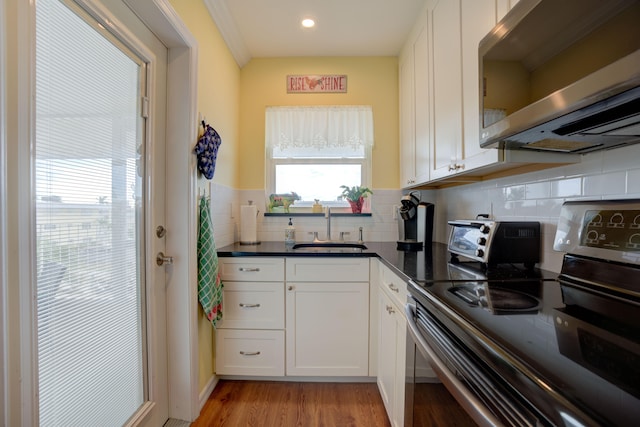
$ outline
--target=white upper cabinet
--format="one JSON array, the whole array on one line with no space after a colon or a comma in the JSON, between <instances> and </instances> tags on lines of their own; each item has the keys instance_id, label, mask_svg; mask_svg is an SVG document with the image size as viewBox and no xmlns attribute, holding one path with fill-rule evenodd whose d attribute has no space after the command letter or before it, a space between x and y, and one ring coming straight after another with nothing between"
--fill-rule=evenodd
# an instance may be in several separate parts
<instances>
[{"instance_id":1,"label":"white upper cabinet","mask_svg":"<svg viewBox=\"0 0 640 427\"><path fill-rule=\"evenodd\" d=\"M462 169L465 166L461 163L462 149L462 97L461 73L462 67L460 49L461 40L460 21L460 2L456 0L438 0L433 2L430 13L432 33L431 41L432 45L433 115L434 119L432 152L430 178L437 179Z\"/></svg>"},{"instance_id":2,"label":"white upper cabinet","mask_svg":"<svg viewBox=\"0 0 640 427\"><path fill-rule=\"evenodd\" d=\"M427 0L425 11L418 18L399 59L401 187L406 188L432 188L444 185L482 180L499 172L503 175L539 169L580 161L579 156L545 152L492 149L482 149L479 144L480 122L480 83L478 56L479 42L515 4L518 0Z\"/></svg>"},{"instance_id":3,"label":"white upper cabinet","mask_svg":"<svg viewBox=\"0 0 640 427\"><path fill-rule=\"evenodd\" d=\"M462 151L459 156L459 161L464 164L465 169L475 169L499 161L499 150L495 149L490 150L480 148L479 142L480 128L480 100L478 54L478 45L480 41L496 24L496 0L461 0L461 39L463 120L462 124L463 134Z\"/></svg>"},{"instance_id":4,"label":"white upper cabinet","mask_svg":"<svg viewBox=\"0 0 640 427\"><path fill-rule=\"evenodd\" d=\"M496 0L496 22L501 20L506 14L519 0Z\"/></svg>"},{"instance_id":5,"label":"white upper cabinet","mask_svg":"<svg viewBox=\"0 0 640 427\"><path fill-rule=\"evenodd\" d=\"M400 182L402 187L409 186L416 182L415 165L415 142L414 123L415 119L414 112L414 96L415 94L413 82L413 55L409 52L400 56L399 67L399 101L400 123Z\"/></svg>"},{"instance_id":6,"label":"white upper cabinet","mask_svg":"<svg viewBox=\"0 0 640 427\"><path fill-rule=\"evenodd\" d=\"M413 43L414 69L414 84L416 96L414 101L415 109L415 161L416 181L423 182L429 179L430 135L429 92L429 79L428 40L428 29L426 15L420 22L424 24L420 26L420 29Z\"/></svg>"},{"instance_id":7,"label":"white upper cabinet","mask_svg":"<svg viewBox=\"0 0 640 427\"><path fill-rule=\"evenodd\" d=\"M431 179L437 179L482 167L499 161L499 151L482 149L479 145L480 118L478 50L478 42L496 25L496 0L439 0L434 2L431 11L433 34L433 78L434 134L431 175Z\"/></svg>"},{"instance_id":8,"label":"white upper cabinet","mask_svg":"<svg viewBox=\"0 0 640 427\"><path fill-rule=\"evenodd\" d=\"M399 63L400 131L400 178L402 187L409 187L429 180L430 139L429 84L429 54L427 8L423 12L418 19L400 56Z\"/></svg>"}]
</instances>

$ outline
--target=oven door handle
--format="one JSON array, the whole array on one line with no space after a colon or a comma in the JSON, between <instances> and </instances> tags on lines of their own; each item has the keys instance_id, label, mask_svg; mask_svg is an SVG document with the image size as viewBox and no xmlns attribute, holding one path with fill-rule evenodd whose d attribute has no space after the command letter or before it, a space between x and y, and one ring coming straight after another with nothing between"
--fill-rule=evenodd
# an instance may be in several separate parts
<instances>
[{"instance_id":1,"label":"oven door handle","mask_svg":"<svg viewBox=\"0 0 640 427\"><path fill-rule=\"evenodd\" d=\"M441 381L458 402L476 422L481 426L493 427L502 426L502 424L488 409L484 404L473 395L449 369L441 359L434 352L423 337L417 326L415 319L415 305L408 302L405 306L405 312L407 320L408 330L421 353L426 356L429 361L432 368L436 373Z\"/></svg>"}]
</instances>

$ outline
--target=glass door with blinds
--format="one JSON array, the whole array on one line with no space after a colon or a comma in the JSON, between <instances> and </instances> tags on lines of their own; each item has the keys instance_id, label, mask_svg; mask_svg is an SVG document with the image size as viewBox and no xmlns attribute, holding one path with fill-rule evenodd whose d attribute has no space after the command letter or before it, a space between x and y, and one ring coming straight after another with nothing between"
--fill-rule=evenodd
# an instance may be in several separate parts
<instances>
[{"instance_id":1,"label":"glass door with blinds","mask_svg":"<svg viewBox=\"0 0 640 427\"><path fill-rule=\"evenodd\" d=\"M150 188L146 161L145 121L141 107L147 95L147 64L77 6L57 0L38 0L36 10L36 108L34 165L36 219L38 391L39 423L43 426L123 425L135 418L150 402L147 322L148 298L146 258L150 255L145 232Z\"/></svg>"}]
</instances>

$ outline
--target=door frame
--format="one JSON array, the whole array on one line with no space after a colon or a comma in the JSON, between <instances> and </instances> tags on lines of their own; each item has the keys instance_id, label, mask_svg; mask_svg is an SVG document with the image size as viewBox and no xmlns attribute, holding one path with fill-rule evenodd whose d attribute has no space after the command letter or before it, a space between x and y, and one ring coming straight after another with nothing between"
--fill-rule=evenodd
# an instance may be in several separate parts
<instances>
[{"instance_id":1,"label":"door frame","mask_svg":"<svg viewBox=\"0 0 640 427\"><path fill-rule=\"evenodd\" d=\"M8 322L6 298L7 298L6 287L7 282L6 247L6 196L7 192L6 183L7 176L6 171L6 134L5 99L6 95L5 72L5 36L4 31L0 31L0 385L0 425L9 425L7 413L5 405L8 394L7 385L7 363L6 344L7 336L6 326ZM5 11L4 0L0 0L0 28L6 28L5 23Z\"/></svg>"},{"instance_id":2,"label":"door frame","mask_svg":"<svg viewBox=\"0 0 640 427\"><path fill-rule=\"evenodd\" d=\"M167 242L167 253L174 256L175 261L169 275L167 286L167 327L169 406L169 417L193 422L200 413L198 382L197 268L197 164L192 147L197 139L198 125L197 100L197 77L198 49L196 40L167 0L154 0L142 2L138 0L123 0L168 48L166 158L172 160L166 164L166 228L172 236Z\"/></svg>"},{"instance_id":3,"label":"door frame","mask_svg":"<svg viewBox=\"0 0 640 427\"><path fill-rule=\"evenodd\" d=\"M196 161L191 149L197 138L197 79L198 47L195 39L167 0L121 0L128 5L168 48L167 86L166 157L172 160L166 166L166 229L173 235L167 242L167 253L174 256L174 265L168 271L166 317L167 324L169 417L189 421L195 420L199 413L197 317L197 260ZM34 84L35 2L8 0L18 36L17 48L20 53L12 65L17 71L17 76L16 125L7 132L12 135L17 148L9 153L21 168L18 174L18 182L7 190L13 193L7 197L3 190L0 209L4 209L8 200L17 200L17 252L19 259L17 270L9 276L18 278L19 292L19 314L7 314L19 324L18 333L10 331L3 317L0 321L2 336L1 351L6 351L3 344L9 341L19 341L18 355L7 354L9 360L3 360L6 353L0 353L3 373L20 372L20 390L13 390L5 385L9 380L2 375L5 396L3 400L6 425L11 425L11 421L19 420L21 425L34 425L37 409L37 384L36 380L37 362L33 299L34 295L33 274L35 267L35 252L32 239L34 204L31 193L32 171L29 165L34 133ZM0 275L0 304L5 304L4 295L9 290L8 279ZM9 239L0 227L0 251L7 246ZM4 165L0 163L3 186L8 173ZM77 0L80 5L95 5L95 0ZM3 98L5 93L5 76L0 73ZM7 146L2 138L1 150ZM0 0L0 7L4 6L4 0Z\"/></svg>"}]
</instances>

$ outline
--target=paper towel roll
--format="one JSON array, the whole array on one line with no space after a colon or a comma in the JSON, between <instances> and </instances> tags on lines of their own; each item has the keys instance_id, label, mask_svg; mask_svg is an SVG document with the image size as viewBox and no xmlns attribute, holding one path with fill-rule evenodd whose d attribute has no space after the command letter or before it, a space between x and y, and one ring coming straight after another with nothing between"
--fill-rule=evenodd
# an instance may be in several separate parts
<instances>
[{"instance_id":1,"label":"paper towel roll","mask_svg":"<svg viewBox=\"0 0 640 427\"><path fill-rule=\"evenodd\" d=\"M259 243L257 239L257 205L242 205L240 215L240 244L255 244Z\"/></svg>"}]
</instances>

